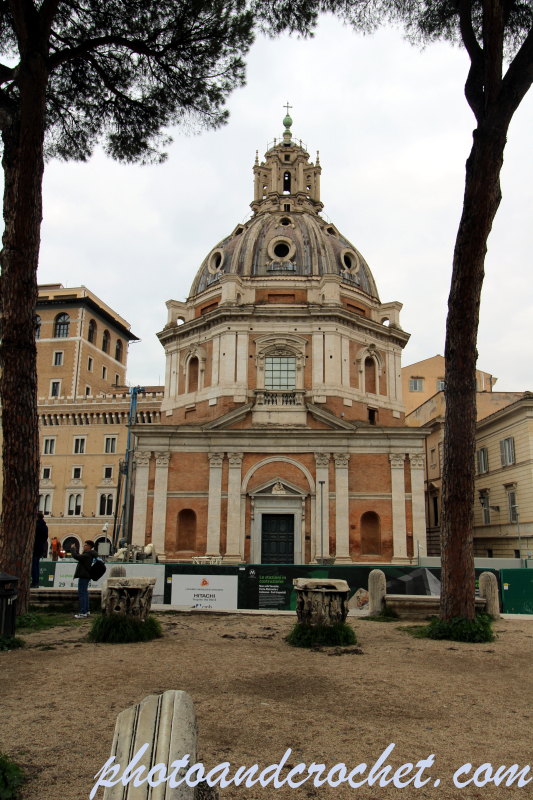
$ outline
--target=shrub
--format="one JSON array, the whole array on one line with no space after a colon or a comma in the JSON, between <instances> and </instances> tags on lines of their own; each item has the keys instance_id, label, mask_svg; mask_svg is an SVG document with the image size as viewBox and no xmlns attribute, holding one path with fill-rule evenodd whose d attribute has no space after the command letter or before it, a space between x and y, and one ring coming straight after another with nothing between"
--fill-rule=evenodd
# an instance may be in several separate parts
<instances>
[{"instance_id":1,"label":"shrub","mask_svg":"<svg viewBox=\"0 0 533 800\"><path fill-rule=\"evenodd\" d=\"M460 617L453 618L448 622L435 617L431 619L427 626L414 626L411 630L405 629L417 638L429 638L437 640L447 640L472 643L485 643L495 641L496 637L492 627L493 619L489 614L479 614L473 621Z\"/></svg>"},{"instance_id":2,"label":"shrub","mask_svg":"<svg viewBox=\"0 0 533 800\"><path fill-rule=\"evenodd\" d=\"M23 647L25 643L22 639L15 637L0 635L0 651L5 651L17 649Z\"/></svg>"},{"instance_id":3,"label":"shrub","mask_svg":"<svg viewBox=\"0 0 533 800\"><path fill-rule=\"evenodd\" d=\"M289 644L296 647L305 647L309 648L317 646L343 646L356 644L357 638L353 629L346 622L330 625L312 626L297 622L286 638L286 640Z\"/></svg>"},{"instance_id":4,"label":"shrub","mask_svg":"<svg viewBox=\"0 0 533 800\"><path fill-rule=\"evenodd\" d=\"M88 635L90 640L95 642L114 643L127 643L148 641L162 636L162 630L160 622L151 614L144 622L130 616L114 615L98 615L93 618L91 629Z\"/></svg>"},{"instance_id":5,"label":"shrub","mask_svg":"<svg viewBox=\"0 0 533 800\"><path fill-rule=\"evenodd\" d=\"M20 788L25 779L24 770L7 755L0 751L0 800L14 800L19 796Z\"/></svg>"},{"instance_id":6,"label":"shrub","mask_svg":"<svg viewBox=\"0 0 533 800\"><path fill-rule=\"evenodd\" d=\"M384 622L391 622L400 619L399 614L391 608L385 605L384 605L378 616L374 616L362 617L360 619L364 620Z\"/></svg>"}]
</instances>

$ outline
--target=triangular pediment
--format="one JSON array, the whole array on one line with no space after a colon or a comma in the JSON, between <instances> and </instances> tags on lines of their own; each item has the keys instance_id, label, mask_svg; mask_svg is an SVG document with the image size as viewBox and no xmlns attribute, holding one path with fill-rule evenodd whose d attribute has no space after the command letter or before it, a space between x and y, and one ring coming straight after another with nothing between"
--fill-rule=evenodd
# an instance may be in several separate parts
<instances>
[{"instance_id":1,"label":"triangular pediment","mask_svg":"<svg viewBox=\"0 0 533 800\"><path fill-rule=\"evenodd\" d=\"M305 497L308 493L303 490L289 481L280 477L276 477L267 481L248 493L252 496L271 496L293 496Z\"/></svg>"},{"instance_id":2,"label":"triangular pediment","mask_svg":"<svg viewBox=\"0 0 533 800\"><path fill-rule=\"evenodd\" d=\"M345 430L354 431L357 427L357 423L350 422L338 417L324 409L307 402L306 406L309 412L316 420L321 422L334 430Z\"/></svg>"},{"instance_id":3,"label":"triangular pediment","mask_svg":"<svg viewBox=\"0 0 533 800\"><path fill-rule=\"evenodd\" d=\"M203 430L223 429L228 428L232 425L244 419L251 409L253 405L252 403L248 403L233 410L201 426Z\"/></svg>"}]
</instances>

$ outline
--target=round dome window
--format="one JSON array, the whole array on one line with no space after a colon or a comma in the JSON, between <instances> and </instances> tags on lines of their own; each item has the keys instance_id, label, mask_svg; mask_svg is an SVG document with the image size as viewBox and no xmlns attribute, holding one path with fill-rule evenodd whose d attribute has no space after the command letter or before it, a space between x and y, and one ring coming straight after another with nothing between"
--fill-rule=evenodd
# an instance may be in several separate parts
<instances>
[{"instance_id":1,"label":"round dome window","mask_svg":"<svg viewBox=\"0 0 533 800\"><path fill-rule=\"evenodd\" d=\"M346 268L350 270L352 267L352 260L349 254L345 254L343 260L346 267Z\"/></svg>"},{"instance_id":2,"label":"round dome window","mask_svg":"<svg viewBox=\"0 0 533 800\"><path fill-rule=\"evenodd\" d=\"M278 258L283 259L287 257L290 251L289 246L283 242L279 242L274 248L274 253Z\"/></svg>"},{"instance_id":3,"label":"round dome window","mask_svg":"<svg viewBox=\"0 0 533 800\"><path fill-rule=\"evenodd\" d=\"M292 224L292 222L289 218L285 217L281 219L280 222L282 226L288 226Z\"/></svg>"},{"instance_id":4,"label":"round dome window","mask_svg":"<svg viewBox=\"0 0 533 800\"><path fill-rule=\"evenodd\" d=\"M344 274L350 274L354 276L359 272L360 266L359 258L355 251L345 247L340 254L340 258L342 270Z\"/></svg>"},{"instance_id":5,"label":"round dome window","mask_svg":"<svg viewBox=\"0 0 533 800\"><path fill-rule=\"evenodd\" d=\"M215 249L210 256L208 262L208 269L209 273L214 274L219 274L222 270L223 263L224 257L224 252L220 249Z\"/></svg>"}]
</instances>

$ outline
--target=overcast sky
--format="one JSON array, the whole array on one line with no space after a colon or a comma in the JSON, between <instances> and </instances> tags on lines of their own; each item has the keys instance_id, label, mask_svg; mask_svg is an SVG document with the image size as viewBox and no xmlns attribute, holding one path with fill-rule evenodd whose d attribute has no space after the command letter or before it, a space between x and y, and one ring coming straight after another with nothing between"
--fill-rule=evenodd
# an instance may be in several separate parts
<instances>
[{"instance_id":1,"label":"overcast sky","mask_svg":"<svg viewBox=\"0 0 533 800\"><path fill-rule=\"evenodd\" d=\"M60 282L71 287L84 284L129 321L142 342L130 346L128 378L134 383L155 384L164 378L164 352L155 335L166 324L166 299L184 300L204 256L249 214L253 191L252 168L257 148L261 157L268 143L283 132L284 102L292 103L293 135L306 141L312 161L319 149L322 168L321 190L325 213L364 256L373 273L382 302L402 301L401 325L412 337L403 354L404 366L444 351L445 323L454 243L462 206L465 161L470 150L474 118L462 93L469 63L464 52L443 42L421 52L404 41L400 32L387 28L368 38L357 35L332 18L323 18L312 41L286 37L274 41L259 38L248 55L247 86L229 97L230 122L221 130L188 137L176 130L167 163L157 167L119 166L99 152L86 164L52 162L45 167L44 208L39 282ZM489 241L478 344L478 366L498 377L498 390L533 390L531 267L533 244L533 193L531 141L533 126L533 93L525 98L511 125L502 174L503 199Z\"/></svg>"}]
</instances>

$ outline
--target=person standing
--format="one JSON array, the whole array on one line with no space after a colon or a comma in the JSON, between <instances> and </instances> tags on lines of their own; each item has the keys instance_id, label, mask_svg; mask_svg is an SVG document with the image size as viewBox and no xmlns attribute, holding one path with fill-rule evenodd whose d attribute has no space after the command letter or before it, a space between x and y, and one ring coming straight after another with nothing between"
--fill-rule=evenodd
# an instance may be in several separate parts
<instances>
[{"instance_id":1,"label":"person standing","mask_svg":"<svg viewBox=\"0 0 533 800\"><path fill-rule=\"evenodd\" d=\"M78 619L88 617L90 612L88 586L90 579L90 570L93 560L97 558L98 554L94 549L95 543L91 540L87 540L84 544L81 554L77 554L74 543L71 549L71 557L75 559L78 563L74 575L74 579L78 578L78 594L80 606L80 613L74 616Z\"/></svg>"},{"instance_id":2,"label":"person standing","mask_svg":"<svg viewBox=\"0 0 533 800\"><path fill-rule=\"evenodd\" d=\"M46 556L48 547L48 528L44 520L44 516L43 512L38 512L37 517L32 565L31 588L39 588L39 577L40 573L39 564L40 559Z\"/></svg>"}]
</instances>

